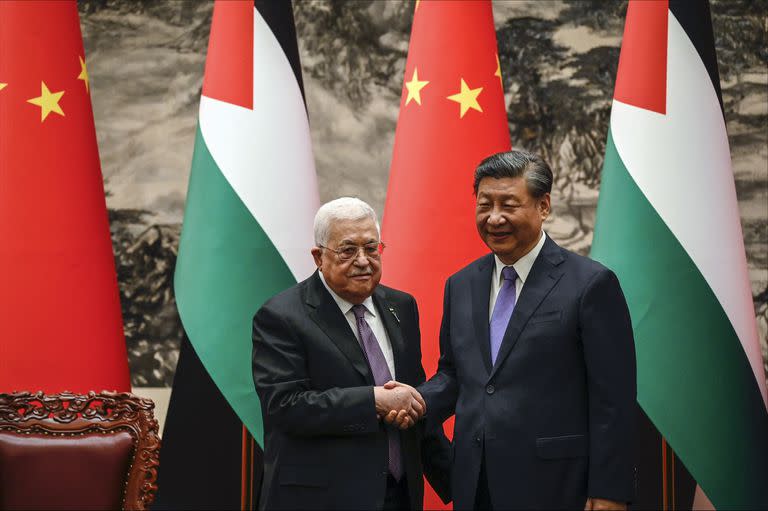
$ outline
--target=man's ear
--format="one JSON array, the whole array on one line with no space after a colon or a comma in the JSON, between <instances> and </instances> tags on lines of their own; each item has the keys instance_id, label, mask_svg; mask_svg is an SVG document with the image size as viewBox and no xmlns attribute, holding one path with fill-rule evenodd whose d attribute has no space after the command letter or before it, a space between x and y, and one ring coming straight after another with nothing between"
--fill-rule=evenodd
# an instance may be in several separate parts
<instances>
[{"instance_id":1,"label":"man's ear","mask_svg":"<svg viewBox=\"0 0 768 511\"><path fill-rule=\"evenodd\" d=\"M546 193L539 201L539 211L541 216L543 220L547 218L551 212L550 193Z\"/></svg>"},{"instance_id":2,"label":"man's ear","mask_svg":"<svg viewBox=\"0 0 768 511\"><path fill-rule=\"evenodd\" d=\"M318 269L322 269L322 249L316 246L311 249L311 253L313 257L315 263Z\"/></svg>"}]
</instances>

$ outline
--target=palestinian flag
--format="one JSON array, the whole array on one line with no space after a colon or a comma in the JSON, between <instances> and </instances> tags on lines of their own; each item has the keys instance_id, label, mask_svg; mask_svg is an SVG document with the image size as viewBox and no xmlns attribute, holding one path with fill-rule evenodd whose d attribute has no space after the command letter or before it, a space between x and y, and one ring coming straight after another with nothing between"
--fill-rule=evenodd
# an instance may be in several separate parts
<instances>
[{"instance_id":1,"label":"palestinian flag","mask_svg":"<svg viewBox=\"0 0 768 511\"><path fill-rule=\"evenodd\" d=\"M175 276L176 303L190 344L182 348L163 438L159 507L178 508L248 508L254 505L258 492L263 434L261 411L251 372L251 327L253 315L265 300L311 274L314 266L308 249L313 245L312 222L319 200L290 1L251 1L219 1L215 3L199 113L199 122ZM243 425L258 446L243 438Z\"/></svg>"},{"instance_id":2,"label":"palestinian flag","mask_svg":"<svg viewBox=\"0 0 768 511\"><path fill-rule=\"evenodd\" d=\"M504 99L504 92L491 4L489 0L463 2L449 1L417 1L414 13L382 228L382 239L388 244L384 259L384 284L412 293L419 304L423 364L428 377L435 373L439 356L439 329L442 313L444 283L449 275L489 251L477 234L474 219L473 174L480 161L491 154L511 149ZM425 509L435 509L444 507L428 484L425 489ZM438 218L440 228L425 231L422 223L415 219ZM413 261L430 261L428 273ZM445 423L449 436L452 431L452 420Z\"/></svg>"},{"instance_id":3,"label":"palestinian flag","mask_svg":"<svg viewBox=\"0 0 768 511\"><path fill-rule=\"evenodd\" d=\"M90 95L90 87L76 1L9 1L0 1L0 393L18 391L71 392L131 391L116 273Z\"/></svg>"},{"instance_id":4,"label":"palestinian flag","mask_svg":"<svg viewBox=\"0 0 768 511\"><path fill-rule=\"evenodd\" d=\"M708 3L683 1L633 1L629 4L616 83L598 206L592 256L617 272L630 308L635 333L638 371L638 403L717 509L761 509L768 505L768 422L765 385L722 104Z\"/></svg>"}]
</instances>

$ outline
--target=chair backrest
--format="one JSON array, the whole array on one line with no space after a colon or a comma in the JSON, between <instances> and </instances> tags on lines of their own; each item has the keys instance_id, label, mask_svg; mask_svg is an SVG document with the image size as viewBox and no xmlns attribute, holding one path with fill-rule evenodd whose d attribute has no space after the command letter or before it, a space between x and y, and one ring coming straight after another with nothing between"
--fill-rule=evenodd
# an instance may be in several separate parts
<instances>
[{"instance_id":1,"label":"chair backrest","mask_svg":"<svg viewBox=\"0 0 768 511\"><path fill-rule=\"evenodd\" d=\"M56 394L19 392L0 395L0 509L111 509L146 510L154 499L160 443L157 421L153 417L154 402L128 393L103 392L80 395L67 392Z\"/></svg>"}]
</instances>

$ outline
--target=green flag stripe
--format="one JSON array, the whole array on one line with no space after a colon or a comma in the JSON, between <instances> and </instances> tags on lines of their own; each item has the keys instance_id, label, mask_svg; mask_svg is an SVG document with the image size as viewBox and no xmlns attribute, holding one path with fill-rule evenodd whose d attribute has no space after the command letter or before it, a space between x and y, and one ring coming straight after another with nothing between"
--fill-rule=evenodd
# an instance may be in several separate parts
<instances>
[{"instance_id":1,"label":"green flag stripe","mask_svg":"<svg viewBox=\"0 0 768 511\"><path fill-rule=\"evenodd\" d=\"M292 274L272 242L239 198L214 161L198 126L184 220L175 275L176 300L183 325L191 342L210 375L232 407L257 441L263 446L263 429L261 412L251 372L251 340L252 318L257 309L271 296L295 284Z\"/></svg>"},{"instance_id":2,"label":"green flag stripe","mask_svg":"<svg viewBox=\"0 0 768 511\"><path fill-rule=\"evenodd\" d=\"M597 221L591 255L615 271L620 280L630 308L636 340L638 372L638 401L718 509L759 509L768 503L768 416L751 368L737 336L718 300L689 256L635 183L622 162L609 131L598 206Z\"/></svg>"}]
</instances>

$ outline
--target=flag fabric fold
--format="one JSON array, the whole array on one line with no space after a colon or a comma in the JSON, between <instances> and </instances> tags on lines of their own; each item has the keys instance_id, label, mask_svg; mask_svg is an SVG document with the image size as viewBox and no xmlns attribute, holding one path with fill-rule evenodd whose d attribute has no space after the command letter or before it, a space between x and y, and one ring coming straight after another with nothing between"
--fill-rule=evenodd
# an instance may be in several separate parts
<instances>
[{"instance_id":1,"label":"flag fabric fold","mask_svg":"<svg viewBox=\"0 0 768 511\"><path fill-rule=\"evenodd\" d=\"M118 288L90 96L90 87L76 1L1 1L0 6L0 241L0 392L22 391L71 392L130 391L130 383Z\"/></svg>"},{"instance_id":2,"label":"flag fabric fold","mask_svg":"<svg viewBox=\"0 0 768 511\"><path fill-rule=\"evenodd\" d=\"M317 186L290 2L217 1L214 8L199 114L199 120L174 283L177 306L189 342L190 364L200 364L211 379L179 379L185 372L181 366L176 376L165 436L180 435L190 426L171 418L176 414L191 416L207 404L196 400L195 386L205 386L206 395L216 399L223 398L260 447L263 441L262 417L251 369L251 323L254 314L265 300L311 274L314 268L309 249L313 244L312 221L319 204ZM195 439L190 434L187 442L176 440L173 454L163 451L161 506L172 507L190 491L182 474L200 469L212 474L218 468L189 463L197 458ZM214 488L192 490L204 494L211 504L230 502ZM231 459L239 468L244 455L238 450ZM246 492L243 481L242 504L249 500L245 493L253 493L253 481ZM229 429L220 433L239 436L241 432ZM173 470L168 466L171 455L175 460ZM170 477L172 489L163 489ZM199 376L200 370L188 371Z\"/></svg>"},{"instance_id":3,"label":"flag fabric fold","mask_svg":"<svg viewBox=\"0 0 768 511\"><path fill-rule=\"evenodd\" d=\"M510 149L510 142L491 2L483 0L471 2L439 1L417 2L414 15L382 227L382 239L387 243L383 279L386 284L413 294L419 305L422 342L423 364L428 375L434 374L439 356L438 332L442 310L442 291L447 277L488 250L477 234L474 221L473 172L478 163L489 154ZM424 506L430 510L443 507L435 493L427 487Z\"/></svg>"},{"instance_id":4,"label":"flag fabric fold","mask_svg":"<svg viewBox=\"0 0 768 511\"><path fill-rule=\"evenodd\" d=\"M639 404L717 509L758 509L768 504L768 448L765 376L763 372L721 98L709 9L705 2L629 2L612 110L591 256L617 272L631 311L636 342Z\"/></svg>"}]
</instances>

